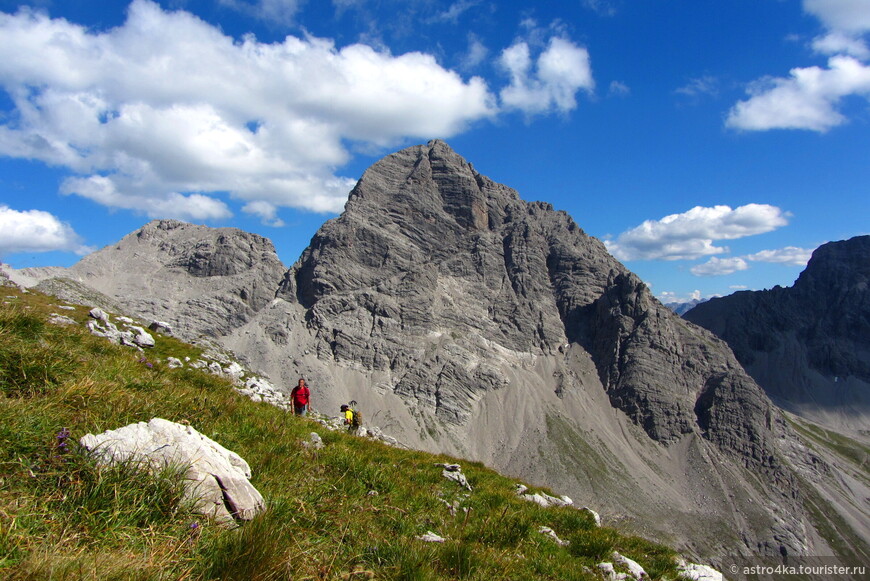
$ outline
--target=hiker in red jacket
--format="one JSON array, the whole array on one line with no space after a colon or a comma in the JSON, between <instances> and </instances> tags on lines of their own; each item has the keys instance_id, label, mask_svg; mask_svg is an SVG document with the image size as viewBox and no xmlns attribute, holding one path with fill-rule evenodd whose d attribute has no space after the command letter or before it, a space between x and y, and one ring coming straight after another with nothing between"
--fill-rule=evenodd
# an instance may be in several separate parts
<instances>
[{"instance_id":1,"label":"hiker in red jacket","mask_svg":"<svg viewBox=\"0 0 870 581\"><path fill-rule=\"evenodd\" d=\"M297 385L291 390L291 396L293 403L295 415L306 416L309 403L310 392L308 387L307 387L304 379L300 378Z\"/></svg>"}]
</instances>

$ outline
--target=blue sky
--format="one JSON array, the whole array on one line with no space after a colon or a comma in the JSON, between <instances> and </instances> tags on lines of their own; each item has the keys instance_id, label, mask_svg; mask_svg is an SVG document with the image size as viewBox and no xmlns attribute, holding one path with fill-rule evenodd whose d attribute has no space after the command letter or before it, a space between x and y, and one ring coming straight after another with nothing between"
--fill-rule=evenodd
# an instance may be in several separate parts
<instances>
[{"instance_id":1,"label":"blue sky","mask_svg":"<svg viewBox=\"0 0 870 581\"><path fill-rule=\"evenodd\" d=\"M73 264L82 254L112 243L154 218L172 217L215 226L236 226L271 238L285 264L292 265L322 222L340 212L349 190L369 164L397 149L441 137L485 175L516 189L525 200L544 200L569 213L588 234L598 237L665 302L791 284L818 244L870 233L870 0L567 0L549 3L494 2L483 0L42 0L27 2L0 0L0 260L17 267Z\"/></svg>"}]
</instances>

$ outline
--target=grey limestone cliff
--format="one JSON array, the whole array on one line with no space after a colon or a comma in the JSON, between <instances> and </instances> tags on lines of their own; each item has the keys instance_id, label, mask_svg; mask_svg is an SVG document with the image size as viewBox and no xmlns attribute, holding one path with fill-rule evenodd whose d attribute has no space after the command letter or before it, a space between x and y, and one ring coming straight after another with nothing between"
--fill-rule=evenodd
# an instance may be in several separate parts
<instances>
[{"instance_id":1,"label":"grey limestone cliff","mask_svg":"<svg viewBox=\"0 0 870 581\"><path fill-rule=\"evenodd\" d=\"M586 235L568 215L542 203L526 203L514 191L483 176L444 143L437 141L390 155L368 170L351 194L343 215L323 226L286 278L278 295L305 306L309 325L316 331L319 353L374 370L389 370L395 379L394 390L447 422L468 422L477 394L502 387L508 381L493 362L474 349L472 336L499 349L537 356L557 354L569 344L579 344L590 354L611 402L659 442L672 442L695 431L751 462L769 463L774 455L769 443L773 413L769 402L733 358L726 346L705 332L682 321L652 297L646 286L610 255L599 241Z\"/></svg>"}]
</instances>

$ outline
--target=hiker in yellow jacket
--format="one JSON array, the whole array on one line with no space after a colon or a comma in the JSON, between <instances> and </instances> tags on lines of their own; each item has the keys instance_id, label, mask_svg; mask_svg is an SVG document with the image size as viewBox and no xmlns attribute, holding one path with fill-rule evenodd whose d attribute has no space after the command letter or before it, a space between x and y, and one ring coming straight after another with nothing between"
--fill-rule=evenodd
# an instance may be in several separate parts
<instances>
[{"instance_id":1,"label":"hiker in yellow jacket","mask_svg":"<svg viewBox=\"0 0 870 581\"><path fill-rule=\"evenodd\" d=\"M361 425L361 415L348 405L346 404L342 404L340 409L344 417L344 424L348 426L348 432L355 432Z\"/></svg>"}]
</instances>

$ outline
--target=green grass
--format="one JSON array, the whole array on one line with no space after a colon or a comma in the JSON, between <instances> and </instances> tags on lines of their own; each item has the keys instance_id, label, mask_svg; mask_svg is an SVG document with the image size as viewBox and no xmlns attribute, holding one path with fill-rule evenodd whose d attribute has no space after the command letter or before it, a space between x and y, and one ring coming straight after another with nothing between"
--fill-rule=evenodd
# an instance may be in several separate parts
<instances>
[{"instance_id":1,"label":"green grass","mask_svg":"<svg viewBox=\"0 0 870 581\"><path fill-rule=\"evenodd\" d=\"M0 309L0 579L234 580L377 579L394 580L595 579L587 570L616 550L641 563L656 578L676 578L673 550L607 528L596 528L587 512L564 508L544 509L515 496L513 481L475 462L459 461L475 492L470 493L442 477L438 462L457 462L453 458L400 449L326 429L310 419L297 418L265 403L255 403L235 392L227 381L194 369L170 369L157 359L198 355L195 348L168 337L158 337L158 347L143 355L90 335L83 327L60 327L45 323L57 300L29 292ZM80 437L155 417L186 423L247 459L253 470L252 482L267 500L268 509L246 525L231 530L202 519L183 498L179 469L151 474L132 464L101 468L75 444ZM301 444L313 430L319 432L327 447L312 451ZM571 545L563 548L537 531L547 525ZM425 543L415 538L430 530L448 539L443 543ZM87 308L62 312L84 323Z\"/></svg>"},{"instance_id":2,"label":"green grass","mask_svg":"<svg viewBox=\"0 0 870 581\"><path fill-rule=\"evenodd\" d=\"M810 441L829 449L853 464L865 474L870 467L870 448L866 445L851 439L844 435L824 428L818 425L794 418L789 418L790 425L803 436Z\"/></svg>"}]
</instances>

